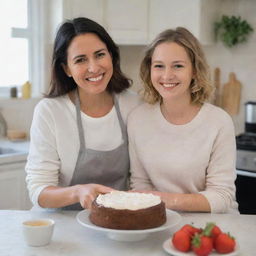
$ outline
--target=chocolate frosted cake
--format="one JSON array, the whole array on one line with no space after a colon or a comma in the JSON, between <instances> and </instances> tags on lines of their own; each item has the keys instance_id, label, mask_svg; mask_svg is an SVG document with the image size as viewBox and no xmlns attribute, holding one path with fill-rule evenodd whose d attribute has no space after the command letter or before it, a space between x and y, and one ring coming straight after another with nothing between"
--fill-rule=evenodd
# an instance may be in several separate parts
<instances>
[{"instance_id":1,"label":"chocolate frosted cake","mask_svg":"<svg viewBox=\"0 0 256 256\"><path fill-rule=\"evenodd\" d=\"M160 226L166 222L166 215L165 204L161 201L160 197L151 194L139 193L117 191L113 191L113 192L98 196L93 202L89 218L92 223L99 226L112 229L129 230L137 230L144 229L155 228Z\"/></svg>"}]
</instances>

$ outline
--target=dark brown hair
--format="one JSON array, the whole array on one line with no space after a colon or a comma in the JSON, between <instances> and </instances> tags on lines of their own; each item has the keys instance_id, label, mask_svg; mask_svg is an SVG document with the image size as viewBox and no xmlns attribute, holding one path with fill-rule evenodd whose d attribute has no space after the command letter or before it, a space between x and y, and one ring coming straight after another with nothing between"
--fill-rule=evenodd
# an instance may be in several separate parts
<instances>
[{"instance_id":1,"label":"dark brown hair","mask_svg":"<svg viewBox=\"0 0 256 256\"><path fill-rule=\"evenodd\" d=\"M195 38L193 34L183 27L179 27L174 30L170 29L166 30L159 34L147 48L145 52L145 56L141 63L140 70L140 76L143 82L144 87L143 96L145 100L149 103L153 104L157 102L162 100L160 95L153 86L151 79L151 66L152 56L155 49L159 44L167 42L174 42L183 47L186 51L190 59L195 77L191 82L190 86L191 96L192 103L202 103L210 98L213 87L210 81L210 75L209 68L207 63L199 41Z\"/></svg>"},{"instance_id":2,"label":"dark brown hair","mask_svg":"<svg viewBox=\"0 0 256 256\"><path fill-rule=\"evenodd\" d=\"M50 98L60 96L65 94L77 88L76 84L72 77L68 77L65 72L62 65L67 65L67 50L71 42L76 36L87 33L93 33L97 35L106 45L108 50L112 56L113 68L113 74L111 78L107 87L107 91L111 93L113 92L118 93L130 87L133 82L125 76L122 72L120 66L120 55L118 46L114 42L106 31L102 26L95 22L87 18L81 17L71 20L66 20L58 29L54 43L53 55L52 60L52 68L50 88L46 96Z\"/></svg>"}]
</instances>

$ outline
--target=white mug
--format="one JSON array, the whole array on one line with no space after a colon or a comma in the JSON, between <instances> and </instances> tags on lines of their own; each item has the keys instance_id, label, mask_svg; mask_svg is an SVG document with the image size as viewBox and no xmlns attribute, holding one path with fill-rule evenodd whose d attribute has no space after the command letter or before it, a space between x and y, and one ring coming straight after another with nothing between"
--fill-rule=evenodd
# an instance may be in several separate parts
<instances>
[{"instance_id":1,"label":"white mug","mask_svg":"<svg viewBox=\"0 0 256 256\"><path fill-rule=\"evenodd\" d=\"M23 221L22 226L25 242L30 246L44 246L50 243L52 236L55 222L51 219L35 219L31 220Z\"/></svg>"}]
</instances>

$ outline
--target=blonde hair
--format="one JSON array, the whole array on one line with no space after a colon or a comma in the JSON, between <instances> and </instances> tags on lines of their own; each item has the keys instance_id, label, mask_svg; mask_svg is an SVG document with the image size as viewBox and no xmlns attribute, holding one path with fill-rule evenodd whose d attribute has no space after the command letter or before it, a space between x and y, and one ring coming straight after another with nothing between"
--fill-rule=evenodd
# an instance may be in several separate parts
<instances>
[{"instance_id":1,"label":"blonde hair","mask_svg":"<svg viewBox=\"0 0 256 256\"><path fill-rule=\"evenodd\" d=\"M164 31L157 36L150 45L146 48L145 55L142 61L140 68L140 76L143 82L144 89L143 94L144 99L149 103L153 104L159 101L163 101L160 95L154 87L151 81L151 66L152 56L155 49L159 44L167 42L174 42L183 47L186 51L190 59L195 77L191 82L190 86L191 96L191 102L197 104L201 104L209 99L213 90L213 87L210 80L210 76L209 67L206 60L199 41L195 38L193 34L186 29L182 27L178 27L174 30L170 29Z\"/></svg>"}]
</instances>

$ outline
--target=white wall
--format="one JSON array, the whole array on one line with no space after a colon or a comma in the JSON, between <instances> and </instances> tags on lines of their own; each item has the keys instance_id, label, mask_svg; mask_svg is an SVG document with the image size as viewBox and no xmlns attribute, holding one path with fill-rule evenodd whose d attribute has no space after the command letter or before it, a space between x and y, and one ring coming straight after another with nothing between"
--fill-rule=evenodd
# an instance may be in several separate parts
<instances>
[{"instance_id":1,"label":"white wall","mask_svg":"<svg viewBox=\"0 0 256 256\"><path fill-rule=\"evenodd\" d=\"M130 78L133 80L133 84L132 88L135 92L142 88L141 86L141 82L139 76L140 63L144 55L144 52L145 46L120 46L121 64L121 68L124 73Z\"/></svg>"},{"instance_id":2,"label":"white wall","mask_svg":"<svg viewBox=\"0 0 256 256\"><path fill-rule=\"evenodd\" d=\"M7 123L7 129L10 130L15 130L22 131L26 132L29 137L30 125L31 127L31 125L34 108L37 103L40 100L36 98L32 98L34 99L1 99L0 102L0 110L5 119Z\"/></svg>"},{"instance_id":3,"label":"white wall","mask_svg":"<svg viewBox=\"0 0 256 256\"><path fill-rule=\"evenodd\" d=\"M204 47L209 63L213 67L220 67L222 72L221 79L222 83L226 83L228 80L228 76L230 72L235 72L238 79L242 84L242 93L241 98L240 111L238 115L233 118L235 124L236 132L239 133L244 130L244 117L245 119L244 110L244 103L250 100L256 101L256 14L256 0L224 0L220 9L220 12L224 14L231 15L241 16L241 18L246 19L249 24L254 28L254 31L247 42L230 49L225 47L219 42L215 45L207 47Z\"/></svg>"},{"instance_id":4,"label":"white wall","mask_svg":"<svg viewBox=\"0 0 256 256\"><path fill-rule=\"evenodd\" d=\"M237 134L243 132L244 128L244 103L250 100L256 101L256 14L256 0L223 0L220 9L221 14L241 16L241 18L246 19L249 24L254 28L254 32L246 43L230 48L225 47L221 42L208 46L203 46L207 59L212 71L218 66L221 70L221 83L224 84L228 82L228 76L230 72L235 72L237 78L242 84L242 93L241 98L240 111L238 115L233 117L236 131ZM133 89L137 91L141 86L140 80L138 75L141 59L142 61L144 46L120 46L121 56L121 62L124 72L134 80L134 85Z\"/></svg>"}]
</instances>

